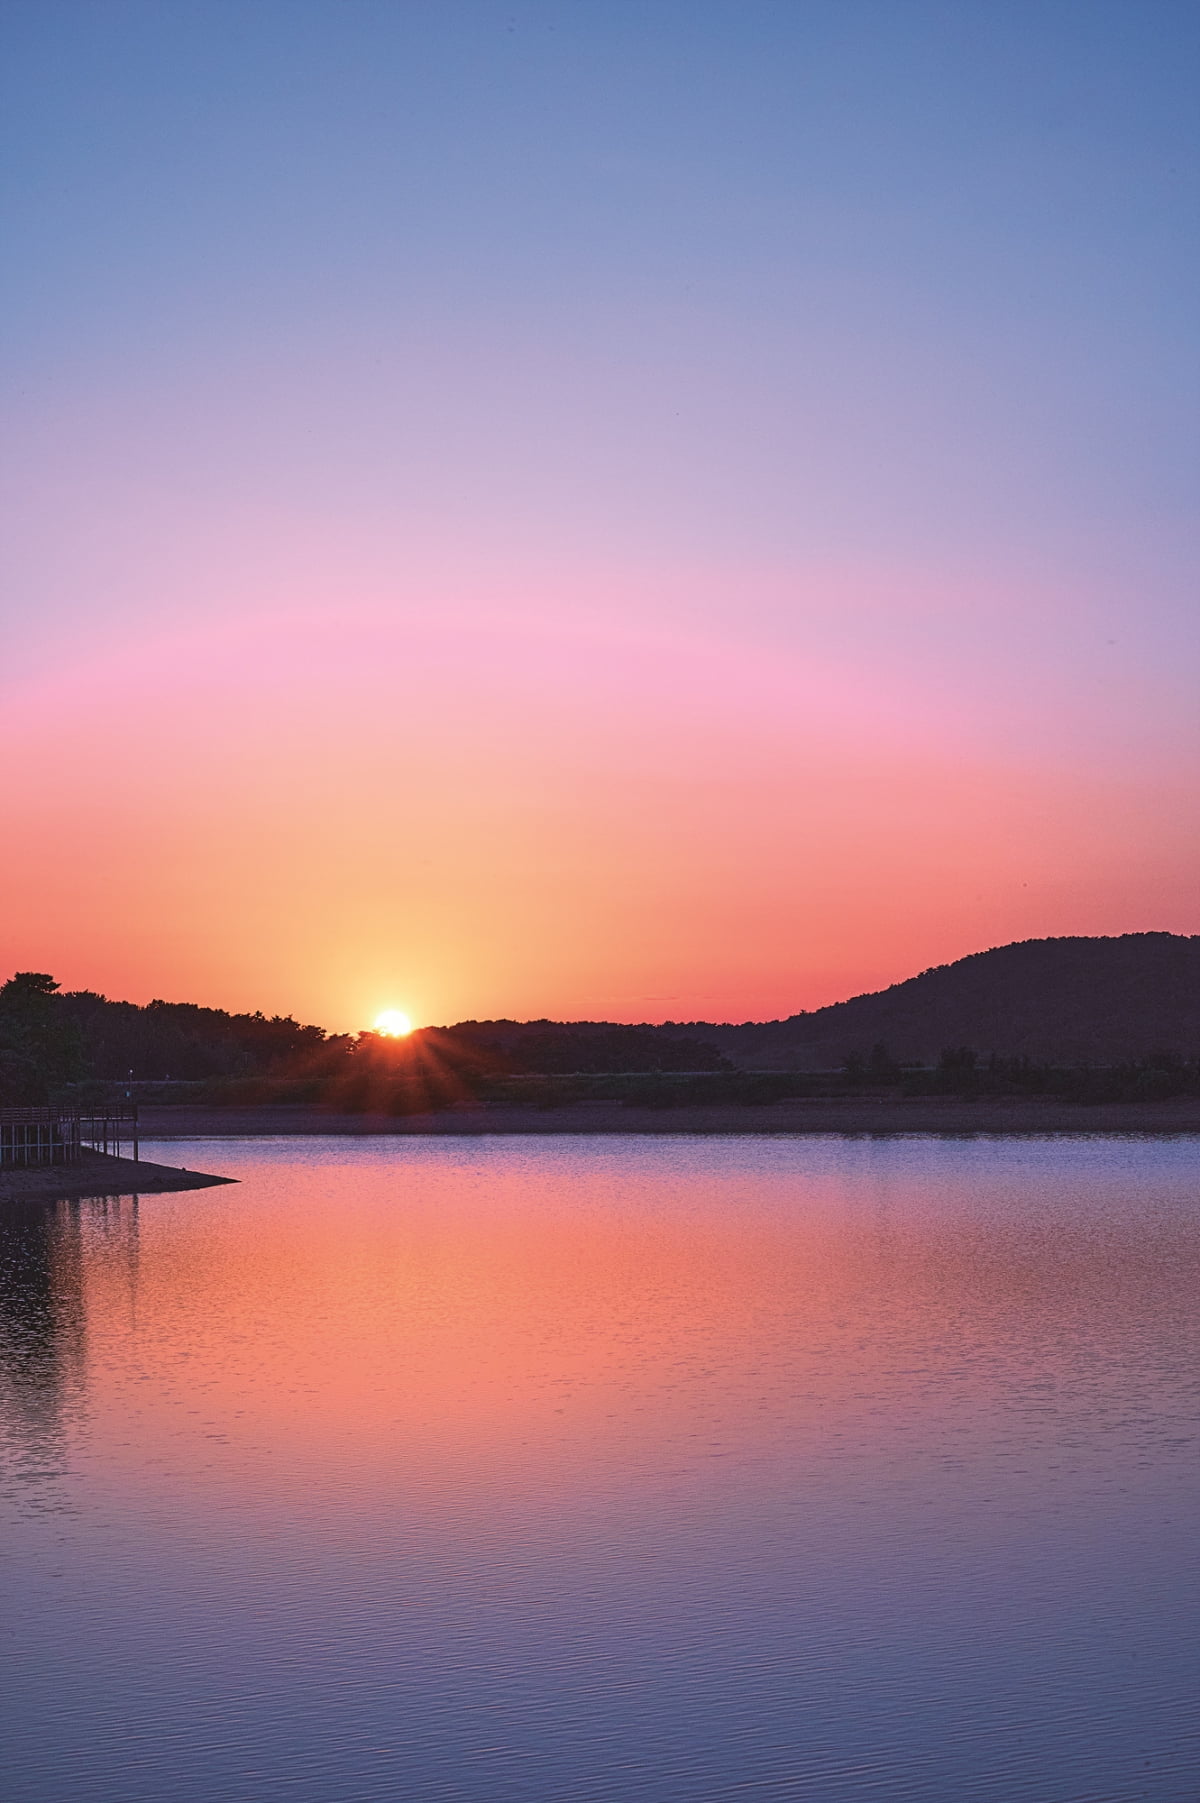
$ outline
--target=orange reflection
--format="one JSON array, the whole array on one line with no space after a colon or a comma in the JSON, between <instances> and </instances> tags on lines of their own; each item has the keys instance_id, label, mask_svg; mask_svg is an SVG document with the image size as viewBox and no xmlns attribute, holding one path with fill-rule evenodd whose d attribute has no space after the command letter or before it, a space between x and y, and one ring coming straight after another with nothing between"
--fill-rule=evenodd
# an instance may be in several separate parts
<instances>
[{"instance_id":1,"label":"orange reflection","mask_svg":"<svg viewBox=\"0 0 1200 1803\"><path fill-rule=\"evenodd\" d=\"M1045 1400L1029 1456L1053 1456L1076 1401L1118 1374L1162 1296L1163 1271L1188 1288L1200 1272L1195 1229L1169 1220L1098 1245L1095 1223L1028 1205L954 1207L919 1186L788 1171L673 1173L665 1155L638 1171L601 1152L579 1163L513 1152L457 1146L397 1158L350 1152L345 1162L283 1169L242 1150L241 1188L143 1204L135 1296L127 1260L88 1259L92 1407L115 1462L133 1476L182 1457L195 1462L198 1491L349 1484L390 1496L429 1486L451 1497L473 1491L572 1486L600 1471L633 1483L639 1470L702 1472L733 1454L770 1483L813 1481L840 1461L885 1459L892 1483L905 1464L976 1444L981 1426L1025 1387Z\"/></svg>"}]
</instances>

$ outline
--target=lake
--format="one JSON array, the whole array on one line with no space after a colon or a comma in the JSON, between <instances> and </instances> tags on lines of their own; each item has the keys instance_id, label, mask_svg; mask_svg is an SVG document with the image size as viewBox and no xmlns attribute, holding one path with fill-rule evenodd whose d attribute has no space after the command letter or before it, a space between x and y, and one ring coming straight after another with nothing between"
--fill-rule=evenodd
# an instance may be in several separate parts
<instances>
[{"instance_id":1,"label":"lake","mask_svg":"<svg viewBox=\"0 0 1200 1803\"><path fill-rule=\"evenodd\" d=\"M1199 1795L1200 1140L744 1138L304 1139L151 1144L146 1157L237 1176L239 1186L15 1211L0 1217L0 1392L4 1674L0 1703L6 1803L474 1803L794 1799L934 1803L1195 1803Z\"/></svg>"}]
</instances>

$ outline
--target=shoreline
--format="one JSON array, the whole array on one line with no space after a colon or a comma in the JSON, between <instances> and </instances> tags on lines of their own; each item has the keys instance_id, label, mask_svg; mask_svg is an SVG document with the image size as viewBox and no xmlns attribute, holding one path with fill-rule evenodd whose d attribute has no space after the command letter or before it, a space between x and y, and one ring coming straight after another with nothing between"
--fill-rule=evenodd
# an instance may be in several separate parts
<instances>
[{"instance_id":1,"label":"shoreline","mask_svg":"<svg viewBox=\"0 0 1200 1803\"><path fill-rule=\"evenodd\" d=\"M236 1179L145 1161L117 1157L89 1150L82 1151L77 1163L0 1168L0 1203L67 1201L118 1195L164 1193L236 1182Z\"/></svg>"},{"instance_id":2,"label":"shoreline","mask_svg":"<svg viewBox=\"0 0 1200 1803\"><path fill-rule=\"evenodd\" d=\"M425 1115L337 1114L308 1104L265 1104L245 1107L141 1106L140 1132L147 1141L318 1135L359 1136L440 1136L613 1134L640 1135L805 1134L993 1135L1102 1134L1200 1135L1200 1099L1087 1105L1026 1098L968 1101L955 1098L846 1098L799 1099L762 1105L705 1105L658 1108L610 1102L571 1102L552 1107L463 1105Z\"/></svg>"}]
</instances>

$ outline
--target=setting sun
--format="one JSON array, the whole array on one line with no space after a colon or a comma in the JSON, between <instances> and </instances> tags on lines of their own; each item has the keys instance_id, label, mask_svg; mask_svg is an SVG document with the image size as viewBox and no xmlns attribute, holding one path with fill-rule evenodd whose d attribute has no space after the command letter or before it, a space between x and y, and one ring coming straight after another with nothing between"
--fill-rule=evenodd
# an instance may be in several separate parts
<instances>
[{"instance_id":1,"label":"setting sun","mask_svg":"<svg viewBox=\"0 0 1200 1803\"><path fill-rule=\"evenodd\" d=\"M375 1031L388 1036L401 1037L408 1035L412 1030L412 1022L408 1014L395 1010L385 1010L378 1015L374 1023Z\"/></svg>"}]
</instances>

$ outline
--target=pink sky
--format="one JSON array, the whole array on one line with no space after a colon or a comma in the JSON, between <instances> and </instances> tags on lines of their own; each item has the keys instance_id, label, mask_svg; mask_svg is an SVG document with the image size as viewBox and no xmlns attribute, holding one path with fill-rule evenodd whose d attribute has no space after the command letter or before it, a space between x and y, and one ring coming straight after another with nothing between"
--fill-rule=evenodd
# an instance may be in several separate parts
<instances>
[{"instance_id":1,"label":"pink sky","mask_svg":"<svg viewBox=\"0 0 1200 1803\"><path fill-rule=\"evenodd\" d=\"M818 1005L994 943L1049 933L1191 928L1196 863L1176 846L1190 787L1168 756L1128 768L1119 719L1094 718L1077 696L1052 721L994 670L943 694L947 668L906 668L893 656L806 654L703 632L546 617L397 616L380 606L262 618L155 637L32 682L7 708L0 751L23 783L6 801L8 831L36 849L5 911L3 953L10 967L50 968L66 986L291 1012L339 1028L362 1026L391 1004L422 1022L502 1015L638 1019L771 1017Z\"/></svg>"}]
</instances>

